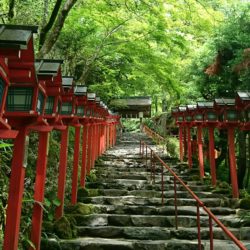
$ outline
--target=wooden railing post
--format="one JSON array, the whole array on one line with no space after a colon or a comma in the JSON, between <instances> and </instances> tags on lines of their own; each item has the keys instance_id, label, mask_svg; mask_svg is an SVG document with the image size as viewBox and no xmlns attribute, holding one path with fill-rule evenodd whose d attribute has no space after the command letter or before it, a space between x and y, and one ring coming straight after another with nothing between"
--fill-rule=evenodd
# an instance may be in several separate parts
<instances>
[{"instance_id":1,"label":"wooden railing post","mask_svg":"<svg viewBox=\"0 0 250 250\"><path fill-rule=\"evenodd\" d=\"M58 185L58 191L57 196L60 201L60 205L56 208L56 217L57 219L63 216L64 204L65 188L67 163L68 149L68 136L69 128L67 125L66 129L61 132L61 139L60 158L59 166Z\"/></svg>"},{"instance_id":2,"label":"wooden railing post","mask_svg":"<svg viewBox=\"0 0 250 250\"><path fill-rule=\"evenodd\" d=\"M74 150L74 156L73 165L72 180L71 197L71 204L75 205L77 202L77 198L78 180L78 170L79 162L80 144L81 126L76 126L75 129L75 133Z\"/></svg>"},{"instance_id":3,"label":"wooden railing post","mask_svg":"<svg viewBox=\"0 0 250 250\"><path fill-rule=\"evenodd\" d=\"M27 157L26 152L28 146L27 143L27 128L21 128L15 140L14 144L13 157L11 165L11 174L9 188L8 206L7 206L5 234L4 240L4 244L3 249L6 250L14 250L18 249L18 242L20 226L21 210L22 204L22 200L24 188L25 167L25 158Z\"/></svg>"},{"instance_id":4,"label":"wooden railing post","mask_svg":"<svg viewBox=\"0 0 250 250\"><path fill-rule=\"evenodd\" d=\"M41 205L44 201L45 184L46 178L47 159L48 155L49 132L39 132L39 136L38 155L36 166L36 176L34 190L34 201L35 201L33 209L32 217L31 240L35 246L36 250L40 250L41 235L43 216L43 208ZM30 248L30 250L32 249L34 248Z\"/></svg>"}]
</instances>

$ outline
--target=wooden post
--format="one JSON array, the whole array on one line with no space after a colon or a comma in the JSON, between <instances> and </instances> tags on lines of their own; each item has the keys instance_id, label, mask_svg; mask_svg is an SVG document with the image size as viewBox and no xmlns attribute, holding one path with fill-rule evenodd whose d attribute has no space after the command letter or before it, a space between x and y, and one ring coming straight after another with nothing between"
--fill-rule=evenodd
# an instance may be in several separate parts
<instances>
[{"instance_id":1,"label":"wooden post","mask_svg":"<svg viewBox=\"0 0 250 250\"><path fill-rule=\"evenodd\" d=\"M91 169L94 168L96 156L96 146L97 142L96 137L96 123L93 123L92 128L92 137L91 152Z\"/></svg>"},{"instance_id":2,"label":"wooden post","mask_svg":"<svg viewBox=\"0 0 250 250\"><path fill-rule=\"evenodd\" d=\"M214 128L213 126L209 126L209 155L210 169L212 181L212 185L216 186L216 172L215 155L214 138Z\"/></svg>"},{"instance_id":3,"label":"wooden post","mask_svg":"<svg viewBox=\"0 0 250 250\"><path fill-rule=\"evenodd\" d=\"M191 128L189 125L187 128L187 132L188 136L187 134L188 140L188 163L190 170L192 167L192 148L191 133Z\"/></svg>"},{"instance_id":4,"label":"wooden post","mask_svg":"<svg viewBox=\"0 0 250 250\"><path fill-rule=\"evenodd\" d=\"M85 124L83 128L82 146L82 160L81 173L80 186L84 188L85 186L86 173L87 163L87 148L88 138L89 124Z\"/></svg>"},{"instance_id":5,"label":"wooden post","mask_svg":"<svg viewBox=\"0 0 250 250\"><path fill-rule=\"evenodd\" d=\"M88 136L87 151L87 175L91 174L90 173L91 167L92 152L91 147L93 140L92 135L93 137L93 124L91 124L93 123L89 124L88 132Z\"/></svg>"},{"instance_id":6,"label":"wooden post","mask_svg":"<svg viewBox=\"0 0 250 250\"><path fill-rule=\"evenodd\" d=\"M180 157L180 161L183 162L183 128L180 124L179 129L179 143Z\"/></svg>"},{"instance_id":7,"label":"wooden post","mask_svg":"<svg viewBox=\"0 0 250 250\"><path fill-rule=\"evenodd\" d=\"M71 204L75 205L77 202L77 198L78 180L78 168L79 162L80 144L81 126L77 126L76 128L75 126L75 133L74 150L74 157L73 164L72 181L71 198Z\"/></svg>"},{"instance_id":8,"label":"wooden post","mask_svg":"<svg viewBox=\"0 0 250 250\"><path fill-rule=\"evenodd\" d=\"M59 204L61 205L56 208L56 219L57 219L63 216L64 202L65 190L66 174L67 166L68 146L68 136L69 128L67 125L66 129L61 132L61 139L60 158L59 166L58 185L58 191L57 196L61 203Z\"/></svg>"},{"instance_id":9,"label":"wooden post","mask_svg":"<svg viewBox=\"0 0 250 250\"><path fill-rule=\"evenodd\" d=\"M11 165L11 174L9 188L9 192L7 212L5 232L4 242L3 249L6 250L18 250L18 242L20 226L20 219L21 215L22 201L24 186L25 170L24 161L27 156L25 153L27 147L26 142L27 128L21 128L15 140L14 144L13 157Z\"/></svg>"},{"instance_id":10,"label":"wooden post","mask_svg":"<svg viewBox=\"0 0 250 250\"><path fill-rule=\"evenodd\" d=\"M42 228L43 214L43 208L41 205L44 201L45 184L46 178L47 159L48 155L49 132L39 132L39 137L38 156L36 166L36 177L34 189L34 199L35 201L33 209L32 220L31 236L31 240L35 246L35 250L40 250L41 232ZM30 247L30 250L34 248Z\"/></svg>"},{"instance_id":11,"label":"wooden post","mask_svg":"<svg viewBox=\"0 0 250 250\"><path fill-rule=\"evenodd\" d=\"M199 125L197 128L197 135L198 139L197 137L198 143L198 153L199 163L200 177L201 179L204 178L204 166L203 151L202 134L202 126Z\"/></svg>"},{"instance_id":12,"label":"wooden post","mask_svg":"<svg viewBox=\"0 0 250 250\"><path fill-rule=\"evenodd\" d=\"M186 161L187 157L187 150L188 152L187 147L188 149L187 144L188 146L187 137L187 128L185 127L183 127L184 131L183 133L184 135L183 134L184 140L184 157Z\"/></svg>"},{"instance_id":13,"label":"wooden post","mask_svg":"<svg viewBox=\"0 0 250 250\"><path fill-rule=\"evenodd\" d=\"M238 183L237 177L236 162L235 152L234 135L234 127L228 127L228 142L229 150L230 168L231 182L232 188L232 192L233 198L239 198Z\"/></svg>"}]
</instances>

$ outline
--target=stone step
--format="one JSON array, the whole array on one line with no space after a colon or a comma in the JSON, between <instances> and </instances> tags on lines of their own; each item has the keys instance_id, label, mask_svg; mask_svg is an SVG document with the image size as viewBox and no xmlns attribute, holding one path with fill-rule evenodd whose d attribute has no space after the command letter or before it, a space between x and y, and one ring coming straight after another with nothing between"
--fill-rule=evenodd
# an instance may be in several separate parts
<instances>
[{"instance_id":1,"label":"stone step","mask_svg":"<svg viewBox=\"0 0 250 250\"><path fill-rule=\"evenodd\" d=\"M126 185L126 183L122 184L117 183L113 183L93 182L87 182L86 184L86 188L101 189L118 189L131 190L138 189L136 185ZM145 185L138 187L141 189L148 190L152 190L161 191L161 184L145 184ZM194 191L207 191L212 190L212 188L208 186L204 185L187 185ZM172 190L174 189L174 185L173 184L169 184L164 187L166 191L167 190ZM186 190L184 189L186 188L179 184L176 185L177 190Z\"/></svg>"},{"instance_id":2,"label":"stone step","mask_svg":"<svg viewBox=\"0 0 250 250\"><path fill-rule=\"evenodd\" d=\"M45 239L42 243L42 248L40 249L47 250L56 249L67 250L147 250L151 249L156 250L198 250L198 245L197 240L182 240L178 239L162 240L154 240L156 241L148 240L139 240L117 239L113 239L94 237L83 237L70 240L60 240L59 242L60 246L57 248L51 248L51 246L55 246L56 239L48 239L46 242ZM214 240L214 250L234 250L239 249L234 243L228 240ZM210 250L210 242L207 240L202 240L202 250ZM250 249L250 241L243 241L247 249Z\"/></svg>"},{"instance_id":3,"label":"stone step","mask_svg":"<svg viewBox=\"0 0 250 250\"><path fill-rule=\"evenodd\" d=\"M124 226L147 227L175 227L175 216L169 215L171 216L165 215L167 216L157 215L137 215L105 214L78 215L76 215L71 215L75 220L78 226ZM239 228L241 225L241 218L234 215L226 215L224 216L217 216L220 220L225 226L230 227ZM178 223L179 227L197 227L197 217L190 215L178 215ZM208 216L200 216L200 223L201 227L208 227L209 223ZM215 228L218 225L214 224Z\"/></svg>"},{"instance_id":4,"label":"stone step","mask_svg":"<svg viewBox=\"0 0 250 250\"><path fill-rule=\"evenodd\" d=\"M173 238L185 240L194 240L198 238L197 228L182 228L174 229L176 228L153 227L131 227L123 226L125 227L113 226L97 226L93 227L87 226L83 226L81 227L77 227L77 233L78 237L89 237L112 238L117 238L134 239L145 240L149 239L154 240L165 240ZM250 228L246 227L247 228L234 229L236 228L227 228L240 240L250 240ZM229 238L221 228L213 228L213 238L215 239L228 240ZM205 227L205 228L201 227L201 239L210 239L210 233L209 228Z\"/></svg>"},{"instance_id":5,"label":"stone step","mask_svg":"<svg viewBox=\"0 0 250 250\"><path fill-rule=\"evenodd\" d=\"M131 196L124 196L120 197L110 196L99 196L95 197L79 197L79 202L88 203L98 204L113 205L140 205L157 206L161 206L162 202L161 198L150 198ZM209 207L228 206L230 205L230 199L226 202L223 200L219 198L203 198L202 200L205 205ZM193 199L183 198L182 199L178 199L177 202L178 206L195 206L197 202ZM167 198L165 199L164 200L164 205L168 206L169 205L174 205L174 198Z\"/></svg>"},{"instance_id":6,"label":"stone step","mask_svg":"<svg viewBox=\"0 0 250 250\"><path fill-rule=\"evenodd\" d=\"M82 213L86 214L89 210L85 210L89 208L96 214L100 213L103 214L105 213L108 214L117 214L140 215L175 215L175 206L160 206L162 207L139 205L141 206L129 205L102 205L94 204L96 205L78 203L78 207L81 209L74 209L74 206L69 206L65 208L65 213L70 214L77 214ZM210 210L216 215L225 215L236 214L236 210L231 208L223 207L210 207ZM196 215L197 211L197 206L178 206L178 215ZM204 209L200 209L200 216L207 214L202 210Z\"/></svg>"},{"instance_id":7,"label":"stone step","mask_svg":"<svg viewBox=\"0 0 250 250\"><path fill-rule=\"evenodd\" d=\"M93 188L94 192L91 192L91 188L90 190L89 188L90 196L94 197L97 196L113 196L111 197L118 196L134 196L152 198L159 198L162 196L161 192L154 190L141 190L143 189L137 190L132 190L130 191L122 189L94 189ZM195 194L200 198L222 198L226 195L221 194L217 194L210 192L200 191L196 191ZM184 198L190 198L192 197L188 191L177 191L177 199ZM168 190L163 193L165 198L170 198L174 197L174 190ZM79 198L81 198L81 194L79 191Z\"/></svg>"}]
</instances>

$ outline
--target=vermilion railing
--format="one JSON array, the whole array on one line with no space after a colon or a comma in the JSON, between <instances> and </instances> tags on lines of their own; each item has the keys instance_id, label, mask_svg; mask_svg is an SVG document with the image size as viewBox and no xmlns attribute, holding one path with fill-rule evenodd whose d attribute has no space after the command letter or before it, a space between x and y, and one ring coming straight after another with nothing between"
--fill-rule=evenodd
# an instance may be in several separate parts
<instances>
[{"instance_id":1,"label":"vermilion railing","mask_svg":"<svg viewBox=\"0 0 250 250\"><path fill-rule=\"evenodd\" d=\"M145 125L143 125L143 130L145 133L159 144L163 143L165 142L165 138L161 136L151 129Z\"/></svg>"},{"instance_id":2,"label":"vermilion railing","mask_svg":"<svg viewBox=\"0 0 250 250\"><path fill-rule=\"evenodd\" d=\"M200 250L202 249L201 238L200 212L200 208L202 208L208 216L209 224L210 248L210 250L214 250L213 241L214 241L213 234L213 222L215 222L223 231L239 248L243 250L247 250L243 243L236 238L232 232L228 230L226 226L210 211L199 198L183 181L162 159L158 156L156 152L149 147L144 141L140 141L140 153L143 158L145 153L146 167L148 169L148 158L150 161L151 179L154 184L155 182L156 162L158 161L161 165L162 169L161 170L161 193L162 205L164 205L164 167L174 178L174 196L175 218L175 226L178 230L178 215L177 192L177 182L179 182L192 197L196 201L197 211L197 227L198 249Z\"/></svg>"}]
</instances>

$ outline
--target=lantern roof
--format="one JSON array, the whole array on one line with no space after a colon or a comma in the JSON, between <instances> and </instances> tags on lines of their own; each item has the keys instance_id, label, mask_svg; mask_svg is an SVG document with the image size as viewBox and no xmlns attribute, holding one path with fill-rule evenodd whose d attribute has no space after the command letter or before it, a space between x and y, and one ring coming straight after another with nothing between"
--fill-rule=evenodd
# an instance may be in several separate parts
<instances>
[{"instance_id":1,"label":"lantern roof","mask_svg":"<svg viewBox=\"0 0 250 250\"><path fill-rule=\"evenodd\" d=\"M27 49L27 45L33 33L37 33L38 27L38 26L15 25L0 24L0 47L6 47L10 48L10 47L14 48L23 49Z\"/></svg>"},{"instance_id":2,"label":"lantern roof","mask_svg":"<svg viewBox=\"0 0 250 250\"><path fill-rule=\"evenodd\" d=\"M94 93L87 93L87 97L88 101L95 101L96 97L96 94Z\"/></svg>"},{"instance_id":3,"label":"lantern roof","mask_svg":"<svg viewBox=\"0 0 250 250\"><path fill-rule=\"evenodd\" d=\"M38 75L48 75L55 76L57 75L61 65L63 62L63 60L58 60L42 59L38 59L40 60L36 60L35 65L36 70Z\"/></svg>"},{"instance_id":4,"label":"lantern roof","mask_svg":"<svg viewBox=\"0 0 250 250\"><path fill-rule=\"evenodd\" d=\"M250 91L237 91L237 94L242 101L250 101Z\"/></svg>"},{"instance_id":5,"label":"lantern roof","mask_svg":"<svg viewBox=\"0 0 250 250\"><path fill-rule=\"evenodd\" d=\"M190 105L187 105L187 110L190 111L194 111L197 107L197 105L192 105L194 104Z\"/></svg>"},{"instance_id":6,"label":"lantern roof","mask_svg":"<svg viewBox=\"0 0 250 250\"><path fill-rule=\"evenodd\" d=\"M205 101L207 102L197 102L197 108L202 109L209 109L210 107L210 109L214 107L214 102L210 101Z\"/></svg>"},{"instance_id":7,"label":"lantern roof","mask_svg":"<svg viewBox=\"0 0 250 250\"><path fill-rule=\"evenodd\" d=\"M96 97L96 103L100 103L101 100L100 97Z\"/></svg>"},{"instance_id":8,"label":"lantern roof","mask_svg":"<svg viewBox=\"0 0 250 250\"><path fill-rule=\"evenodd\" d=\"M187 111L187 107L185 106L179 106L178 108L180 112L184 112Z\"/></svg>"},{"instance_id":9,"label":"lantern roof","mask_svg":"<svg viewBox=\"0 0 250 250\"><path fill-rule=\"evenodd\" d=\"M214 103L218 106L234 106L235 104L235 99L227 98L216 98L214 101Z\"/></svg>"},{"instance_id":10,"label":"lantern roof","mask_svg":"<svg viewBox=\"0 0 250 250\"><path fill-rule=\"evenodd\" d=\"M86 95L87 91L87 87L83 85L76 85L74 88L74 94L78 96L85 95Z\"/></svg>"},{"instance_id":11,"label":"lantern roof","mask_svg":"<svg viewBox=\"0 0 250 250\"><path fill-rule=\"evenodd\" d=\"M62 79L62 84L63 88L72 88L73 86L73 77L69 76L63 76Z\"/></svg>"},{"instance_id":12,"label":"lantern roof","mask_svg":"<svg viewBox=\"0 0 250 250\"><path fill-rule=\"evenodd\" d=\"M178 107L173 107L171 110L172 113L178 113L179 111Z\"/></svg>"}]
</instances>

